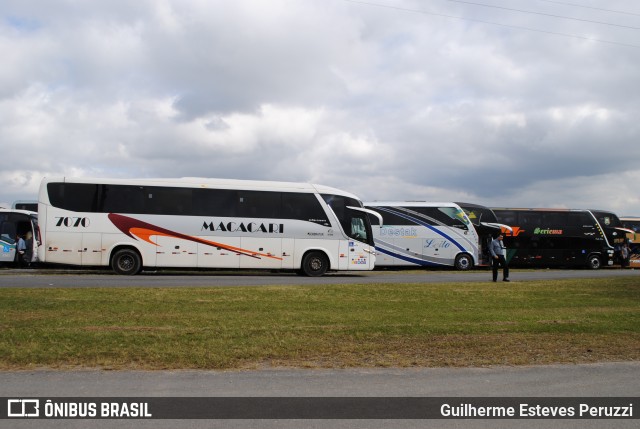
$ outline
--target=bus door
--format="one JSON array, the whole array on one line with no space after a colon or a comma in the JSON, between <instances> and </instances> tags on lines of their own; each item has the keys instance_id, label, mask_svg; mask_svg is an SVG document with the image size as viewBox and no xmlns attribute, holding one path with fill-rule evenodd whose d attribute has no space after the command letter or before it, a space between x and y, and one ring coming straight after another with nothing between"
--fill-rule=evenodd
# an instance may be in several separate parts
<instances>
[{"instance_id":1,"label":"bus door","mask_svg":"<svg viewBox=\"0 0 640 429\"><path fill-rule=\"evenodd\" d=\"M339 269L352 270L372 269L375 263L374 248L373 246L369 246L357 240L350 239L347 241L341 240L339 246Z\"/></svg>"},{"instance_id":2,"label":"bus door","mask_svg":"<svg viewBox=\"0 0 640 429\"><path fill-rule=\"evenodd\" d=\"M374 236L374 240L376 245L376 265L381 265L388 266L396 264L398 260L392 256L382 251L382 248L394 245L393 240L393 235L388 233L392 228L385 228L380 222L379 217L373 216L369 216L370 222L371 223Z\"/></svg>"},{"instance_id":3,"label":"bus door","mask_svg":"<svg viewBox=\"0 0 640 429\"><path fill-rule=\"evenodd\" d=\"M18 234L25 240L25 244L31 247L31 260L26 262L34 262L37 258L37 248L39 244L39 233L35 219L27 214L6 211L0 213L0 263L6 263L13 264L16 260L16 238Z\"/></svg>"},{"instance_id":4,"label":"bus door","mask_svg":"<svg viewBox=\"0 0 640 429\"><path fill-rule=\"evenodd\" d=\"M14 263L16 256L16 240L15 240L17 232L16 224L13 222L8 220L8 216L4 214L0 214L0 246L2 246L2 251L0 254L0 263Z\"/></svg>"},{"instance_id":5,"label":"bus door","mask_svg":"<svg viewBox=\"0 0 640 429\"><path fill-rule=\"evenodd\" d=\"M479 246L478 253L479 265L492 265L492 258L490 252L490 245L493 239L499 234L505 232L512 233L512 228L508 225L493 223L478 223L480 224L474 225L477 233Z\"/></svg>"},{"instance_id":6,"label":"bus door","mask_svg":"<svg viewBox=\"0 0 640 429\"><path fill-rule=\"evenodd\" d=\"M640 267L640 219L630 218L626 219L621 219L623 222L623 227L627 229L626 240L629 246L630 250L629 263L629 267L636 268Z\"/></svg>"},{"instance_id":7,"label":"bus door","mask_svg":"<svg viewBox=\"0 0 640 429\"><path fill-rule=\"evenodd\" d=\"M348 269L373 269L375 262L375 255L371 225L368 215L376 216L382 225L382 218L377 212L359 207L354 207L348 206L346 212L347 219L343 225L345 232L349 237L346 248L342 245L340 249L340 254L346 254ZM342 264L344 258L340 258Z\"/></svg>"}]
</instances>

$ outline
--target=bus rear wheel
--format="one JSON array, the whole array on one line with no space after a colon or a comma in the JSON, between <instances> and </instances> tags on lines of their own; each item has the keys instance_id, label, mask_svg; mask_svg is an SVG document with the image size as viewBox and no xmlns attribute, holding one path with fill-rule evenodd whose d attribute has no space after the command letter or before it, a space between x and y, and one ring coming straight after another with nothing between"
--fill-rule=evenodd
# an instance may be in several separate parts
<instances>
[{"instance_id":1,"label":"bus rear wheel","mask_svg":"<svg viewBox=\"0 0 640 429\"><path fill-rule=\"evenodd\" d=\"M458 270L463 271L470 270L473 266L473 260L471 256L467 254L461 254L456 257L455 262L455 268Z\"/></svg>"},{"instance_id":2,"label":"bus rear wheel","mask_svg":"<svg viewBox=\"0 0 640 429\"><path fill-rule=\"evenodd\" d=\"M141 256L135 251L131 249L120 249L112 256L112 269L117 273L123 275L135 275L142 269Z\"/></svg>"},{"instance_id":3,"label":"bus rear wheel","mask_svg":"<svg viewBox=\"0 0 640 429\"><path fill-rule=\"evenodd\" d=\"M600 269L602 264L602 263L599 256L595 255L591 255L588 259L587 264L588 268L595 270Z\"/></svg>"},{"instance_id":4,"label":"bus rear wheel","mask_svg":"<svg viewBox=\"0 0 640 429\"><path fill-rule=\"evenodd\" d=\"M313 251L306 254L302 260L302 264L301 271L306 275L312 277L316 277L324 275L327 271L329 267L329 261L327 257L324 253L317 251Z\"/></svg>"}]
</instances>

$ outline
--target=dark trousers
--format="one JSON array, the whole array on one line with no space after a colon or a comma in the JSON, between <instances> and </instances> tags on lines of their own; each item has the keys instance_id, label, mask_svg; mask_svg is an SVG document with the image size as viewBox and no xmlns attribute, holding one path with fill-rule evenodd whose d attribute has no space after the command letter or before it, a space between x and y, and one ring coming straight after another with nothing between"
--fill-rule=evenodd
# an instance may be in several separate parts
<instances>
[{"instance_id":1,"label":"dark trousers","mask_svg":"<svg viewBox=\"0 0 640 429\"><path fill-rule=\"evenodd\" d=\"M23 268L27 265L26 262L24 253L25 252L21 253L18 251L16 251L16 254L15 261L18 268Z\"/></svg>"},{"instance_id":2,"label":"dark trousers","mask_svg":"<svg viewBox=\"0 0 640 429\"><path fill-rule=\"evenodd\" d=\"M492 259L493 279L494 282L497 281L499 267L502 266L503 268L503 279L507 279L509 275L509 269L505 258L504 255L498 255L498 259L494 258Z\"/></svg>"}]
</instances>

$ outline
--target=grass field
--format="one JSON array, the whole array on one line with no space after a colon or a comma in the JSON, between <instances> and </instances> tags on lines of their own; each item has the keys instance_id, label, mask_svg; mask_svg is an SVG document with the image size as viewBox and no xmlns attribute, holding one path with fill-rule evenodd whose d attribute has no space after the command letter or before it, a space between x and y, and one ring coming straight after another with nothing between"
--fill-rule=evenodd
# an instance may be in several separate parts
<instances>
[{"instance_id":1,"label":"grass field","mask_svg":"<svg viewBox=\"0 0 640 429\"><path fill-rule=\"evenodd\" d=\"M118 369L233 369L276 367L412 367L510 365L640 360L640 283L633 277L591 280L538 281L511 283L475 283L364 285L207 288L95 288L39 289L14 288L0 289L0 369L25 369L42 367L65 368L84 367Z\"/></svg>"}]
</instances>

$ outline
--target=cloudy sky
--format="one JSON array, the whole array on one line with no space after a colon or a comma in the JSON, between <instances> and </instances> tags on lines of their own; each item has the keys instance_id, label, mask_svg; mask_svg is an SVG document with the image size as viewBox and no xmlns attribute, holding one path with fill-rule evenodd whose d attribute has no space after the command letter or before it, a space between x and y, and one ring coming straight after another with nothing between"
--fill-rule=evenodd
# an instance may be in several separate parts
<instances>
[{"instance_id":1,"label":"cloudy sky","mask_svg":"<svg viewBox=\"0 0 640 429\"><path fill-rule=\"evenodd\" d=\"M0 0L0 202L36 198L41 177L56 175L111 177L178 177L191 176L312 182L349 190L365 200L427 200L464 201L494 206L594 208L612 210L621 215L640 215L640 5L636 0L474 0L375 0L363 2L339 0L50 0Z\"/></svg>"}]
</instances>

